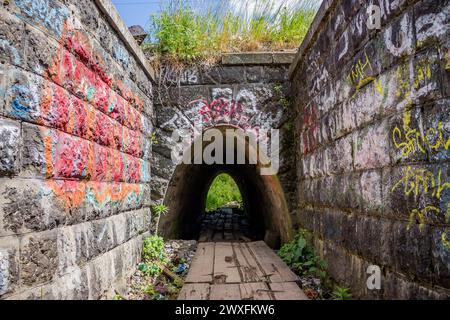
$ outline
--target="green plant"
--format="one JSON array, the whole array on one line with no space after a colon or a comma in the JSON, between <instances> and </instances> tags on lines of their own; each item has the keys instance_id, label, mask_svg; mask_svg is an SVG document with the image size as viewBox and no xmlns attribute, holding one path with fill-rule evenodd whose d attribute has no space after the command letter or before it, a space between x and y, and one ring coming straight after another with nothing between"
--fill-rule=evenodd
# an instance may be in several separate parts
<instances>
[{"instance_id":1,"label":"green plant","mask_svg":"<svg viewBox=\"0 0 450 320\"><path fill-rule=\"evenodd\" d=\"M344 287L336 286L335 289L332 294L332 299L335 300L349 300L352 298L352 294L351 294L349 289Z\"/></svg>"},{"instance_id":2,"label":"green plant","mask_svg":"<svg viewBox=\"0 0 450 320\"><path fill-rule=\"evenodd\" d=\"M166 262L167 258L167 257L164 250L164 239L156 235L153 236L149 237L144 240L143 251L143 258L145 262L157 261Z\"/></svg>"},{"instance_id":3,"label":"green plant","mask_svg":"<svg viewBox=\"0 0 450 320\"><path fill-rule=\"evenodd\" d=\"M320 257L316 256L314 252L312 247L307 243L305 230L301 230L295 237L294 240L282 246L278 252L278 254L284 262L300 275L312 274L316 274L323 278L327 277L325 272L326 264Z\"/></svg>"},{"instance_id":4,"label":"green plant","mask_svg":"<svg viewBox=\"0 0 450 320\"><path fill-rule=\"evenodd\" d=\"M282 85L280 83L276 83L273 88L273 90L274 94L278 96L282 96L283 94L283 90L282 92L283 88Z\"/></svg>"},{"instance_id":5,"label":"green plant","mask_svg":"<svg viewBox=\"0 0 450 320\"><path fill-rule=\"evenodd\" d=\"M142 288L142 292L147 295L151 298L157 294L157 292L153 284L149 284Z\"/></svg>"},{"instance_id":6,"label":"green plant","mask_svg":"<svg viewBox=\"0 0 450 320\"><path fill-rule=\"evenodd\" d=\"M154 133L156 132L152 133L151 140L151 144L153 145L157 145L159 143L157 139L156 133Z\"/></svg>"},{"instance_id":7,"label":"green plant","mask_svg":"<svg viewBox=\"0 0 450 320\"><path fill-rule=\"evenodd\" d=\"M219 208L232 202L237 202L242 207L243 200L239 188L236 183L230 175L226 174L220 174L214 179L208 192L206 202L206 206L205 210L208 212L216 210Z\"/></svg>"},{"instance_id":8,"label":"green plant","mask_svg":"<svg viewBox=\"0 0 450 320\"><path fill-rule=\"evenodd\" d=\"M115 294L112 299L113 300L126 300L119 294Z\"/></svg>"},{"instance_id":9,"label":"green plant","mask_svg":"<svg viewBox=\"0 0 450 320\"><path fill-rule=\"evenodd\" d=\"M282 99L281 97L278 101L278 103L283 109L287 109L285 108L289 107L289 100L284 97Z\"/></svg>"},{"instance_id":10,"label":"green plant","mask_svg":"<svg viewBox=\"0 0 450 320\"><path fill-rule=\"evenodd\" d=\"M162 270L162 269L159 263L153 262L144 262L146 263L141 263L139 266L139 270L143 272L145 275L149 276L154 277L160 274Z\"/></svg>"},{"instance_id":11,"label":"green plant","mask_svg":"<svg viewBox=\"0 0 450 320\"><path fill-rule=\"evenodd\" d=\"M156 217L160 217L158 216L164 215L168 213L169 209L166 205L162 204L157 204L152 206L153 212L154 213Z\"/></svg>"}]
</instances>

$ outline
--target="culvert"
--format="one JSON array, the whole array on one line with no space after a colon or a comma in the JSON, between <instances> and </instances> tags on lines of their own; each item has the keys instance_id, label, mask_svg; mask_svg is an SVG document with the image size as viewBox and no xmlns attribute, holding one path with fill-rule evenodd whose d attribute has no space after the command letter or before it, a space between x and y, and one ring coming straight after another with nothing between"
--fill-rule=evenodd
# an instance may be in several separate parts
<instances>
[{"instance_id":1,"label":"culvert","mask_svg":"<svg viewBox=\"0 0 450 320\"><path fill-rule=\"evenodd\" d=\"M195 239L199 238L202 221L205 214L205 205L207 194L213 180L221 173L229 174L235 181L239 188L243 199L243 209L248 218L250 229L255 236L257 240L264 240L270 246L275 248L290 239L292 230L290 218L283 190L276 175L261 175L261 163L251 164L246 161L246 164L208 164L203 162L198 164L180 164L176 166L168 187L164 202L170 209L169 213L161 218L159 224L159 233L166 238ZM235 128L228 126L219 126L220 131L224 133L228 130ZM229 150L224 145L223 158L225 163L228 155ZM248 139L246 145L246 159L248 161ZM236 160L237 151L236 146L232 151ZM208 144L204 143L203 150Z\"/></svg>"}]
</instances>

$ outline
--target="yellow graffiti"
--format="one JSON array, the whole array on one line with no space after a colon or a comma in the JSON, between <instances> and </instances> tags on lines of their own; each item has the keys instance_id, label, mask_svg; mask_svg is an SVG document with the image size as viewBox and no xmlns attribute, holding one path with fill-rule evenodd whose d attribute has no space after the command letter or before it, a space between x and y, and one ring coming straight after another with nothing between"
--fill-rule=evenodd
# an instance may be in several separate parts
<instances>
[{"instance_id":1,"label":"yellow graffiti","mask_svg":"<svg viewBox=\"0 0 450 320\"><path fill-rule=\"evenodd\" d=\"M446 249L450 250L450 242L447 238L447 236L446 232L443 232L441 236L441 240L443 244Z\"/></svg>"},{"instance_id":2,"label":"yellow graffiti","mask_svg":"<svg viewBox=\"0 0 450 320\"><path fill-rule=\"evenodd\" d=\"M444 122L438 122L437 128L428 128L425 134L416 128L411 128L411 111L408 111L403 114L403 128L395 127L392 133L392 139L396 149L401 149L402 156L405 157L420 152L425 155L427 148L437 151L441 149L449 150L450 146L450 136L446 141L444 137Z\"/></svg>"},{"instance_id":3,"label":"yellow graffiti","mask_svg":"<svg viewBox=\"0 0 450 320\"><path fill-rule=\"evenodd\" d=\"M423 231L423 229L426 224L426 219L432 215L435 217L441 216L441 211L439 208L429 205L431 206L427 206L421 210L417 209L413 209L411 212L408 223L407 228L408 232L418 221L418 226L420 231ZM448 250L450 250L450 242L447 238L448 227L442 232L441 237L441 241L444 247ZM445 217L445 221L446 223L450 222L450 205L449 205L446 212Z\"/></svg>"},{"instance_id":4,"label":"yellow graffiti","mask_svg":"<svg viewBox=\"0 0 450 320\"><path fill-rule=\"evenodd\" d=\"M347 76L347 80L353 85L355 85L356 91L354 96L358 93L360 89L370 82L374 82L375 90L381 94L383 94L383 89L381 84L381 80L377 80L375 77L367 75L367 71L373 71L373 69L368 56L365 52L365 62L359 59L356 64L352 66L350 74Z\"/></svg>"},{"instance_id":5,"label":"yellow graffiti","mask_svg":"<svg viewBox=\"0 0 450 320\"><path fill-rule=\"evenodd\" d=\"M404 195L408 196L412 194L416 196L420 195L420 191L422 190L424 194L431 194L431 196L440 199L445 191L450 188L450 182L442 182L442 170L440 169L438 173L437 178L432 172L425 169L414 169L410 166L408 166L403 176L392 188L392 192L403 186Z\"/></svg>"},{"instance_id":6,"label":"yellow graffiti","mask_svg":"<svg viewBox=\"0 0 450 320\"><path fill-rule=\"evenodd\" d=\"M428 60L420 60L418 64L415 69L415 73L414 82L413 84L415 89L419 89L420 87L420 83L427 80L431 79L432 75L432 73L430 65Z\"/></svg>"},{"instance_id":7,"label":"yellow graffiti","mask_svg":"<svg viewBox=\"0 0 450 320\"><path fill-rule=\"evenodd\" d=\"M417 220L419 223L419 228L422 232L422 230L426 223L426 218L430 213L434 213L435 216L438 216L440 213L440 209L433 206L428 206L421 210L417 209L413 209L411 212L409 219L409 224L408 222L407 230L410 230L413 225Z\"/></svg>"},{"instance_id":8,"label":"yellow graffiti","mask_svg":"<svg viewBox=\"0 0 450 320\"><path fill-rule=\"evenodd\" d=\"M450 71L450 48L448 48L447 50L446 63L447 61L445 68L448 71Z\"/></svg>"},{"instance_id":9,"label":"yellow graffiti","mask_svg":"<svg viewBox=\"0 0 450 320\"><path fill-rule=\"evenodd\" d=\"M396 149L401 150L402 157L406 157L418 153L426 154L427 150L449 150L450 144L450 138L445 137L444 132L444 122L438 122L437 125L425 130L412 127L412 111L407 111L403 113L403 124L394 128L392 132L392 140ZM402 177L392 188L392 192L401 189L406 197L412 195L416 197L422 194L430 196L437 199L440 203L438 206L444 205L445 201L441 199L443 195L450 187L450 182L443 181L442 170L440 169L437 174L425 169L414 169L409 165L404 172ZM403 99L403 107L406 111L412 106L415 98L420 95L422 87L430 82L432 75L432 69L428 57L420 61L413 67L409 64L403 64L397 68L395 76L397 84L395 94L398 99ZM413 225L417 224L421 232L427 222L427 218L434 217L442 215L441 209L433 205L428 205L421 209L413 209L410 213L407 229L409 230ZM450 242L447 238L448 226L441 235L441 242L446 250L450 250ZM450 206L447 202L447 211L445 214L445 223L450 223Z\"/></svg>"}]
</instances>

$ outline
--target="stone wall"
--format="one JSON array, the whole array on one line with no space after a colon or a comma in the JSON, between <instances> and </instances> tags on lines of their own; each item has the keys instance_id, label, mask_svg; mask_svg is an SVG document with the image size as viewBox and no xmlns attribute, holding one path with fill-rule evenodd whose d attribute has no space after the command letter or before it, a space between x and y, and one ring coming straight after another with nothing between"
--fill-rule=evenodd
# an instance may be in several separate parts
<instances>
[{"instance_id":1,"label":"stone wall","mask_svg":"<svg viewBox=\"0 0 450 320\"><path fill-rule=\"evenodd\" d=\"M171 137L173 130L191 130L195 124L201 124L204 129L225 125L229 125L240 128L247 132L256 132L260 130L280 129L281 148L279 178L281 182L281 192L288 205L296 202L292 200L296 195L294 153L292 152L294 143L294 126L289 100L290 93L287 72L295 54L286 52L284 53L256 53L223 55L221 63L213 67L194 67L181 70L175 70L167 66L160 71L158 79L160 84L155 95L155 104L157 143L153 146L154 156L152 160L153 179L152 200L158 202L165 201L173 213L178 202L194 195L183 194L180 187L172 193L167 193L169 182L181 186L186 179L175 173L176 166L171 161L172 146ZM203 211L202 204L183 205L185 211ZM204 192L208 185L197 186L193 180L191 187L199 194ZM177 218L164 218L163 224L173 224ZM261 194L261 198L268 198L267 194ZM196 222L191 219L189 223L194 226ZM192 176L196 167L192 166L191 171ZM282 220L283 213L277 212ZM210 170L205 167L204 174ZM289 234L286 230L283 236ZM265 199L256 199L261 202Z\"/></svg>"},{"instance_id":2,"label":"stone wall","mask_svg":"<svg viewBox=\"0 0 450 320\"><path fill-rule=\"evenodd\" d=\"M140 255L142 237L149 231L150 217L150 140L153 114L151 72L143 56L109 0L12 0L3 2L0 11L0 274L0 298L69 299L95 299L112 294L126 276L133 272Z\"/></svg>"},{"instance_id":3,"label":"stone wall","mask_svg":"<svg viewBox=\"0 0 450 320\"><path fill-rule=\"evenodd\" d=\"M312 232L315 249L328 261L329 273L337 280L350 287L355 296L369 298L450 298L450 152L450 119L449 115L450 77L450 1L330 0L325 1L290 71L295 104L298 114L296 127L298 195L298 223ZM381 290L368 290L366 286L366 270L369 265L379 265L382 270ZM369 30L366 26L369 4L379 5L382 13L381 30Z\"/></svg>"}]
</instances>

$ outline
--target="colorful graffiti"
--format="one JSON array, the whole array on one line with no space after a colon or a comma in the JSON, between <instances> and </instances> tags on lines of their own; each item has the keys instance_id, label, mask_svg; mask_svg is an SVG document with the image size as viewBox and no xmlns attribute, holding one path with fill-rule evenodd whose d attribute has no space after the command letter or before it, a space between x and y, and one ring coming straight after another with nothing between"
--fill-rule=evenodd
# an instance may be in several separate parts
<instances>
[{"instance_id":1,"label":"colorful graffiti","mask_svg":"<svg viewBox=\"0 0 450 320\"><path fill-rule=\"evenodd\" d=\"M80 206L87 200L96 207L108 202L125 200L132 201L138 200L143 194L142 183L149 182L149 165L143 158L146 146L145 130L148 124L142 113L144 106L143 100L132 92L123 82L114 80L103 67L106 63L100 60L89 40L81 31L74 30L66 23L60 41L61 45L46 73L45 78L37 78L25 84L15 84L10 90L13 97L10 116L41 125L40 129L44 148L46 186L69 208Z\"/></svg>"},{"instance_id":2,"label":"colorful graffiti","mask_svg":"<svg viewBox=\"0 0 450 320\"><path fill-rule=\"evenodd\" d=\"M213 100L201 99L194 100L188 103L184 110L184 115L176 114L168 121L159 126L163 129L171 127L178 127L184 117L196 127L200 127L206 129L219 125L224 125L226 124L238 127L246 132L253 132L257 137L262 125L268 125L264 123L260 123L262 118L258 118L257 99L255 95L251 90L243 89L238 92L234 99L232 89L215 88L213 91ZM281 116L281 110L279 114L270 119L266 119L266 122L277 122Z\"/></svg>"}]
</instances>

